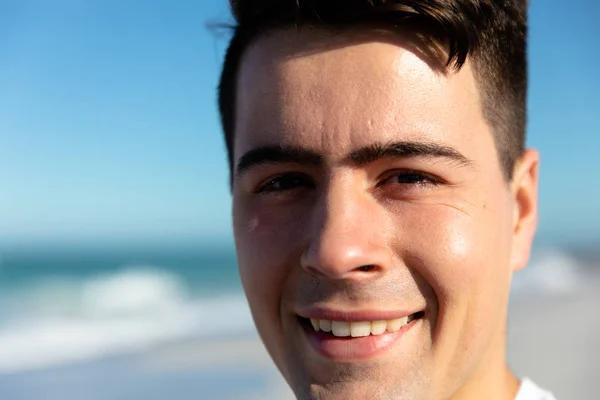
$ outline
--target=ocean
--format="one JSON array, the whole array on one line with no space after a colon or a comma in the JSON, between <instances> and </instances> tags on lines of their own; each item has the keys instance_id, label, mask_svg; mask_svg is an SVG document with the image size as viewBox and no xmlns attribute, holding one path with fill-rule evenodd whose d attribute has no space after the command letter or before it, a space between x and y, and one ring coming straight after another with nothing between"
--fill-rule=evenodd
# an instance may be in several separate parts
<instances>
[{"instance_id":1,"label":"ocean","mask_svg":"<svg viewBox=\"0 0 600 400\"><path fill-rule=\"evenodd\" d=\"M70 250L3 253L0 265L0 374L35 369L140 350L166 342L193 337L214 335L225 330L231 334L252 330L252 325L238 277L234 250L204 250L185 249L163 250L148 248L131 250L121 249Z\"/></svg>"},{"instance_id":2,"label":"ocean","mask_svg":"<svg viewBox=\"0 0 600 400\"><path fill-rule=\"evenodd\" d=\"M234 366L195 364L183 369L154 371L138 370L132 362L133 355L149 354L162 347L179 343L221 340L225 337L257 337L238 277L235 255L231 247L168 249L150 246L135 249L119 248L3 252L0 257L0 399L112 399L145 397L154 399L185 398L254 398L248 395L268 386L272 371L267 376L254 367L238 370ZM528 267L515 276L512 303L534 296L564 295L580 289L585 282L585 272L600 264L583 260L568 252L552 248L536 250ZM199 391L207 396L195 396Z\"/></svg>"}]
</instances>

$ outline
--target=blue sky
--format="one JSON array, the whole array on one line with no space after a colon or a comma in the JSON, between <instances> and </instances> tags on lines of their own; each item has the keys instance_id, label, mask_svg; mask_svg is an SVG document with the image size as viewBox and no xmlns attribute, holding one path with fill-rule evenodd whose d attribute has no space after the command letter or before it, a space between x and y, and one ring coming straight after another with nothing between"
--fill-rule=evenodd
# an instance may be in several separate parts
<instances>
[{"instance_id":1,"label":"blue sky","mask_svg":"<svg viewBox=\"0 0 600 400\"><path fill-rule=\"evenodd\" d=\"M228 241L230 236L229 197L225 156L216 106L215 91L222 55L227 42L206 28L207 22L229 22L226 0L180 1L141 1L25 0L0 4L0 244L58 241L200 240L211 242ZM529 144L542 152L540 241L544 243L575 243L600 238L600 156L600 80L597 72L600 61L599 3L591 0L554 0L530 0L530 106Z\"/></svg>"}]
</instances>

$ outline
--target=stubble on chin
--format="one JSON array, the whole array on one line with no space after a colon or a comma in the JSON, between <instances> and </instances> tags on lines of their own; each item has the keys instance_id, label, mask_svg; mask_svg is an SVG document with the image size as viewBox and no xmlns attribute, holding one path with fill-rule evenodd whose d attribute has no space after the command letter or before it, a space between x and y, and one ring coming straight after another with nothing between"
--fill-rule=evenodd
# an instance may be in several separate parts
<instances>
[{"instance_id":1,"label":"stubble on chin","mask_svg":"<svg viewBox=\"0 0 600 400\"><path fill-rule=\"evenodd\" d=\"M410 366L400 364L401 360L395 360L391 363L372 362L367 365L356 363L342 363L331 365L327 368L325 373L312 373L317 377L311 377L304 372L296 370L290 383L298 400L431 400L433 393L431 370L417 366L418 360L414 360Z\"/></svg>"}]
</instances>

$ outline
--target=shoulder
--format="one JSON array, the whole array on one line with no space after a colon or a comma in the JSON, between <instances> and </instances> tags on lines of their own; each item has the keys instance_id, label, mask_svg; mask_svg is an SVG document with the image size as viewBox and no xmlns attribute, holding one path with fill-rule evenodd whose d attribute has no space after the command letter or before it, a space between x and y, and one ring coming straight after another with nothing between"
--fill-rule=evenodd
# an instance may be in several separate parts
<instances>
[{"instance_id":1,"label":"shoulder","mask_svg":"<svg viewBox=\"0 0 600 400\"><path fill-rule=\"evenodd\" d=\"M556 400L554 396L549 392L542 389L529 379L523 377L520 388L515 400Z\"/></svg>"}]
</instances>

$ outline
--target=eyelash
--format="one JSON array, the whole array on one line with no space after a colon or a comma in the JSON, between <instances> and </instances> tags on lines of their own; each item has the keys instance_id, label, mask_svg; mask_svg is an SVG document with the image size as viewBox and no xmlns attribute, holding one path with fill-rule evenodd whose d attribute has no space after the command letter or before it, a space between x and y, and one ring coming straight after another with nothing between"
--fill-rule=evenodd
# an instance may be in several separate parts
<instances>
[{"instance_id":1,"label":"eyelash","mask_svg":"<svg viewBox=\"0 0 600 400\"><path fill-rule=\"evenodd\" d=\"M297 173L288 173L272 177L258 187L255 192L258 194L273 194L289 192L294 190L315 188L315 186L312 180L303 174ZM433 186L438 186L444 182L440 179L427 173L411 170L405 170L403 171L397 171L387 174L388 176L377 184L377 189L381 188L390 182L394 178L399 177L408 178L408 182L402 182L397 185L410 185L422 187ZM291 182L293 187L286 189L275 189L272 185ZM301 181L300 185L296 184Z\"/></svg>"},{"instance_id":2,"label":"eyelash","mask_svg":"<svg viewBox=\"0 0 600 400\"><path fill-rule=\"evenodd\" d=\"M296 186L290 189L274 189L272 186L277 183L287 183L283 180L287 178L289 184L289 180L301 181L305 188L310 188L314 187L314 183L312 183L311 179L303 174L297 173L286 173L270 178L264 183L257 188L256 193L261 194L268 194L288 192L294 190L296 190L300 187Z\"/></svg>"},{"instance_id":3,"label":"eyelash","mask_svg":"<svg viewBox=\"0 0 600 400\"><path fill-rule=\"evenodd\" d=\"M399 177L408 178L412 181L397 183L400 185L411 185L423 187L430 186L437 186L443 183L442 180L430 174L418 171L412 170L403 170L401 171L394 171L388 174L387 178L380 181L380 183L376 186L379 188L383 186L387 183L394 178ZM411 178L417 178L415 179L410 179Z\"/></svg>"}]
</instances>

